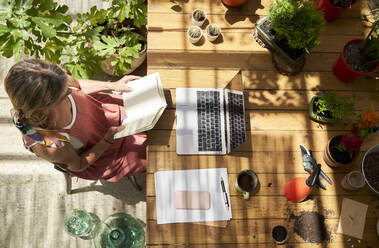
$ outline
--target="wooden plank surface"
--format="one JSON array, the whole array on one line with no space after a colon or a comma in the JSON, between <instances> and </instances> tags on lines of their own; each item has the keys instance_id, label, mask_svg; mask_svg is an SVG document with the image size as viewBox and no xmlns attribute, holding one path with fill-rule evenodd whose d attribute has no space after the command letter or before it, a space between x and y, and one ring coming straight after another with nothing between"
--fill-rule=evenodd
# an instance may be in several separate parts
<instances>
[{"instance_id":1,"label":"wooden plank surface","mask_svg":"<svg viewBox=\"0 0 379 248\"><path fill-rule=\"evenodd\" d=\"M336 124L326 125L311 121L308 116L308 105L312 96L327 91L334 91L343 96L351 96L354 91L358 97L355 106L357 112L370 106L379 109L379 81L373 76L362 77L351 83L342 83L332 74L333 66L347 40L364 36L368 30L368 24L360 19L360 15L367 12L367 0L358 1L335 21L324 25L320 44L307 55L304 68L298 75L289 77L282 75L275 70L269 51L258 44L252 36L257 20L267 15L270 0L249 1L240 8L228 8L218 0L174 0L170 1L148 0L148 50L147 55L148 73L159 72L165 92L168 107L154 129L148 132L147 205L147 247L154 247L238 248L245 247L275 247L270 234L271 228L278 223L289 227L290 237L285 246L297 248L330 247L342 248L351 247L377 247L379 242L375 232L375 224L379 214L379 199L366 187L357 191L348 191L342 188L340 182L349 170L360 170L360 163L365 151L379 142L378 133L365 140L358 159L351 168L337 169L327 166L323 160L323 152L329 138L347 132L350 128L351 116ZM180 156L176 154L175 87L207 88L223 88L241 68L243 77L248 141L231 154L223 156ZM156 225L154 175L156 171L214 168L227 168L233 218L226 228L214 227L189 223ZM297 204L289 202L284 196L283 187L289 179L308 176L302 166L299 143L312 149L315 159L322 164L322 169L333 180L333 186L326 183L327 191L315 187L309 200ZM369 205L367 214L364 238L359 242L355 239L336 233L342 201L346 197ZM330 240L322 243L305 242L293 229L294 216L299 216L302 211L316 211L324 216ZM196 8L207 10L208 22L220 24L223 36L214 42L207 41L204 36L198 44L189 44L185 32L191 23L190 14ZM239 171L252 168L258 175L260 183L259 191L246 202L233 186Z\"/></svg>"},{"instance_id":2,"label":"wooden plank surface","mask_svg":"<svg viewBox=\"0 0 379 248\"><path fill-rule=\"evenodd\" d=\"M312 147L312 151L323 151L329 139L337 135L341 135L341 132L337 131L290 131L292 130L282 131L272 130L274 131L253 131L247 132L247 141L235 150L236 152L251 151L298 151L300 143L307 147ZM148 141L150 151L175 151L176 145L175 131L158 130L148 131L149 138ZM365 139L365 140L361 148L362 151L367 151L367 149L377 144L379 133L377 133Z\"/></svg>"},{"instance_id":3,"label":"wooden plank surface","mask_svg":"<svg viewBox=\"0 0 379 248\"><path fill-rule=\"evenodd\" d=\"M257 195L251 196L250 200L247 201L243 199L242 195L232 195L231 199L232 209L232 215L234 220L253 219L270 218L275 219L279 219L284 217L291 218L291 215L299 216L302 211L317 211L327 219L337 219L340 217L342 200L347 196L313 196L312 199L304 202L300 205L294 204L288 201L284 195L278 196L261 196ZM379 214L379 199L372 195L363 196L361 195L357 195L353 196L348 196L348 198L368 205L367 216L369 218L376 218ZM156 220L156 213L154 207L153 211L147 211L147 220ZM149 197L146 198L150 206L156 206L155 197ZM271 210L273 201L275 203L276 211Z\"/></svg>"},{"instance_id":4,"label":"wooden plank surface","mask_svg":"<svg viewBox=\"0 0 379 248\"><path fill-rule=\"evenodd\" d=\"M271 218L261 218L259 219L230 220L226 228L211 227L189 223L182 223L157 225L155 220L147 220L147 232L152 234L147 239L148 244L187 244L185 243L197 244L240 243L244 244L266 243L267 247L271 247L272 239L269 234L272 228L276 225L287 225L292 231L294 222L293 220L288 221L288 218L277 219ZM347 241L351 237L340 235L335 233L338 223L338 219L325 219L326 230L330 232L331 238L329 242L336 243ZM376 218L366 218L366 225L367 228L363 235L363 240L367 242L377 242L377 237L375 228ZM298 235L292 233L288 242L305 243L305 241ZM309 243L307 244L314 245Z\"/></svg>"},{"instance_id":5,"label":"wooden plank surface","mask_svg":"<svg viewBox=\"0 0 379 248\"><path fill-rule=\"evenodd\" d=\"M248 1L240 7L236 8L227 8L225 5L221 4L221 0L203 1L205 0L190 0L192 1L182 0L165 1L159 0L149 0L149 5L148 7L149 15L157 13L177 14L179 13L186 14L190 14L194 9L198 8L206 10L207 14L214 14L223 15L238 16L240 20L255 15L266 15L268 12L268 8L272 0ZM351 8L346 11L336 20L354 17L357 18L362 14L367 12L367 0L362 0L355 3ZM160 23L161 20L159 21L152 24ZM333 23L327 23L332 25Z\"/></svg>"},{"instance_id":6,"label":"wooden plank surface","mask_svg":"<svg viewBox=\"0 0 379 248\"><path fill-rule=\"evenodd\" d=\"M309 107L309 103L312 97L321 93L320 91L315 91L309 90L305 91L295 90L250 90L244 91L245 103L245 108L249 110L289 110L293 111L300 110L307 110ZM358 92L354 93L356 95L356 100L354 105L357 110L365 109L371 106L376 107L379 102L379 92L368 92ZM175 89L166 89L165 94L166 100L169 108L176 108L176 93ZM339 93L340 96L351 97L353 93L344 91ZM178 87L182 87L178 82Z\"/></svg>"},{"instance_id":7,"label":"wooden plank surface","mask_svg":"<svg viewBox=\"0 0 379 248\"><path fill-rule=\"evenodd\" d=\"M300 72L298 75L289 77L282 75L276 71L265 71L243 70L242 72L244 87L245 90L315 90L324 91L328 90L339 91L379 91L379 80L372 80L372 78L366 77L359 78L352 83L341 83L331 72ZM224 88L230 80L238 71L238 69L217 69L167 68L162 68L156 67L152 64L148 69L153 72L159 72L162 82L164 88L189 87L195 87Z\"/></svg>"}]
</instances>

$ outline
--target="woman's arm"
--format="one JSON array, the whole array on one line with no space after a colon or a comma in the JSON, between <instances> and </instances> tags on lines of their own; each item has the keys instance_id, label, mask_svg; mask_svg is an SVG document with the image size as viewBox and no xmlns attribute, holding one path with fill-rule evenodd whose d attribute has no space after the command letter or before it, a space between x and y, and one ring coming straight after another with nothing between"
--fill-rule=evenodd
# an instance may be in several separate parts
<instances>
[{"instance_id":1,"label":"woman's arm","mask_svg":"<svg viewBox=\"0 0 379 248\"><path fill-rule=\"evenodd\" d=\"M66 144L62 147L58 149L58 148L47 147L40 144L35 145L31 148L34 153L38 156L48 161L53 163L57 163L66 165L69 170L78 172L83 171L93 164L109 147L114 141L114 134L124 129L124 126L120 126L116 127L111 127L107 132L102 140L100 141L90 149L84 152L79 156L70 144Z\"/></svg>"},{"instance_id":2,"label":"woman's arm","mask_svg":"<svg viewBox=\"0 0 379 248\"><path fill-rule=\"evenodd\" d=\"M93 80L86 79L82 79L76 80L79 87L75 86L73 87L79 88L83 91L88 94L103 91L113 91L126 92L130 92L131 88L125 85L127 82L141 78L138 76L127 75L115 82L108 82Z\"/></svg>"}]
</instances>

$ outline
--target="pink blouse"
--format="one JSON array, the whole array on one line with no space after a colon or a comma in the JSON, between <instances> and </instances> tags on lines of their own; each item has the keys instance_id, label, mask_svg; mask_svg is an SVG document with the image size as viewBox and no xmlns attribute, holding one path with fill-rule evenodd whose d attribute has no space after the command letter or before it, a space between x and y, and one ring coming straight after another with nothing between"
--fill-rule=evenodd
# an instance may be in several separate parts
<instances>
[{"instance_id":1,"label":"pink blouse","mask_svg":"<svg viewBox=\"0 0 379 248\"><path fill-rule=\"evenodd\" d=\"M123 103L122 96L105 93L100 93L86 94L80 90L73 88L71 93L76 106L76 117L70 129L61 129L56 131L62 133L66 133L79 139L83 146L78 152L79 156L82 151L89 149L103 139L104 135L111 126L117 126L121 125L121 119L125 114ZM81 172L67 171L72 175L85 179L94 180L101 179L113 182L119 181L123 177L145 172L146 170L146 140L147 138L145 133L133 135L118 139L91 165L85 170Z\"/></svg>"}]
</instances>

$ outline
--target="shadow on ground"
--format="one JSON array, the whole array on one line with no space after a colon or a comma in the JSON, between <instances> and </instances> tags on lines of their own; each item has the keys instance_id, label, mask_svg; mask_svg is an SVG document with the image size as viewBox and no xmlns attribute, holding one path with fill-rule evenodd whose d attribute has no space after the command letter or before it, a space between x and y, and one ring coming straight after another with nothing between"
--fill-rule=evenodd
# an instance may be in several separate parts
<instances>
[{"instance_id":1,"label":"shadow on ground","mask_svg":"<svg viewBox=\"0 0 379 248\"><path fill-rule=\"evenodd\" d=\"M97 180L93 182L89 185L84 187L77 188L73 185L74 189L72 190L71 194L75 194L93 191L96 191L104 194L105 195L110 195L120 200L129 205L134 205L142 201L146 201L146 174L139 174L134 176L138 183L142 188L141 192L133 186L131 179L125 177L118 182L110 182L103 180Z\"/></svg>"}]
</instances>

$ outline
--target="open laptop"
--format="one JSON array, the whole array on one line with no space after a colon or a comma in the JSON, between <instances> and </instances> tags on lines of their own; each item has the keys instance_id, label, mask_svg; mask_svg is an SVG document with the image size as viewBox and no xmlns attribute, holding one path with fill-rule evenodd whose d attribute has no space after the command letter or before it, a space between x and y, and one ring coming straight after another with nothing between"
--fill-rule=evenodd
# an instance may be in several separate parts
<instances>
[{"instance_id":1,"label":"open laptop","mask_svg":"<svg viewBox=\"0 0 379 248\"><path fill-rule=\"evenodd\" d=\"M225 154L229 153L246 141L246 130L244 100L243 91L242 73L240 70L228 84L225 89L217 88L176 88L176 119L177 123L176 142L176 154Z\"/></svg>"}]
</instances>

